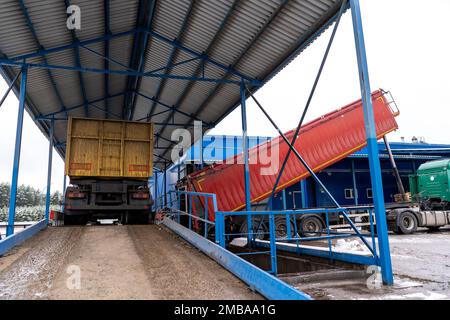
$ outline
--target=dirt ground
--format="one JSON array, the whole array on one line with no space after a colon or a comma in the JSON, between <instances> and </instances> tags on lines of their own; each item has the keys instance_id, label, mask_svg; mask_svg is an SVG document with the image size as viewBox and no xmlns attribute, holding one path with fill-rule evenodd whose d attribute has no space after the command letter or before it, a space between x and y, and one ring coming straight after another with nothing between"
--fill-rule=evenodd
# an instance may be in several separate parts
<instances>
[{"instance_id":1,"label":"dirt ground","mask_svg":"<svg viewBox=\"0 0 450 320\"><path fill-rule=\"evenodd\" d=\"M0 258L0 299L263 299L259 295L249 290L247 286L215 262L164 227L155 225L141 226L107 226L61 227L48 228ZM330 270L330 279L322 275L316 281L317 272L301 272L299 279L281 277L286 281L317 299L450 299L450 228L431 234L425 229L413 235L389 235L395 283L394 287L369 288L367 280L370 274L363 274L357 278L336 278L336 271ZM310 281L304 282L305 277L311 277ZM78 271L80 282L76 282Z\"/></svg>"},{"instance_id":2,"label":"dirt ground","mask_svg":"<svg viewBox=\"0 0 450 320\"><path fill-rule=\"evenodd\" d=\"M0 299L261 299L262 297L250 290L245 284L208 257L163 227L154 225L139 226L100 226L48 228L12 251L0 259Z\"/></svg>"}]
</instances>

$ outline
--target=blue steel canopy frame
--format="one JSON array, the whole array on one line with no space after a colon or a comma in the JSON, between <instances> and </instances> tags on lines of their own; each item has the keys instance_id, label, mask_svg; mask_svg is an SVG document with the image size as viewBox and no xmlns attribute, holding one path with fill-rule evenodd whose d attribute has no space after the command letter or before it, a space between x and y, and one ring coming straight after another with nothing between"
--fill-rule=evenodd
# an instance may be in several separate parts
<instances>
[{"instance_id":1,"label":"blue steel canopy frame","mask_svg":"<svg viewBox=\"0 0 450 320\"><path fill-rule=\"evenodd\" d=\"M88 40L80 41L72 29L71 33L73 43L48 49L43 48L36 36L33 25L27 14L27 10L21 0L22 10L30 30L38 47L37 51L17 56L0 58L0 66L21 67L21 79L18 117L12 179L10 207L8 219L7 235L11 236L14 232L14 220L22 134L23 118L25 109L27 74L29 68L39 68L47 70L50 80L52 79L51 70L73 71L79 75L79 81L83 95L83 105L87 116L89 111L89 106L95 107L94 103L87 101L82 74L86 72L102 74L107 84L109 75L115 74L129 77L131 85L127 86L127 91L121 94L129 97L138 95L136 79L146 77L165 79L174 79L192 82L199 81L215 83L219 86L223 84L233 84L240 87L240 102L242 109L243 143L244 159L246 163L244 171L246 205L248 211L250 202L250 180L248 167L247 134L246 130L247 122L245 111L245 101L247 97L244 89L246 85L250 86L254 92L273 76L284 65L280 65L262 81L244 74L236 70L237 62L232 65L227 66L211 58L207 52L197 52L185 46L177 39L173 40L151 29L151 18L141 25L128 31L112 34L108 22L109 2L105 0L105 36ZM173 67L172 56L165 68L146 72L142 71L142 51L126 70L110 70L110 62L114 62L109 56L108 50L101 54L105 61L103 69L81 66L79 53L80 49L99 42L104 42L106 49L110 40L131 35L142 38L136 42L146 47L148 39L156 39L172 47L174 51L179 50L193 57L182 63L191 63L194 59L209 64L226 72L226 76L221 78L207 77L196 72L190 76L170 74L166 71ZM390 258L380 169L372 106L370 96L370 86L359 2L358 0L349 0L349 6L351 10L359 72L367 139L372 186L374 194L375 214L377 220L378 236L380 251L380 262L384 284L393 284L392 270ZM75 54L74 66L69 66L50 64L46 61L46 55L61 52L67 50L73 50ZM285 61L286 64L326 28L333 22L341 16L341 12L331 19L297 47ZM38 120L51 120L51 125L45 127L48 129L50 146L48 175L51 175L51 151L55 142L59 148L64 144L59 141L53 141L53 132L55 118L53 114ZM124 113L129 119L133 113L133 103L126 99L123 106L129 110ZM262 29L265 29L281 10L288 1L282 1L279 8L275 11L273 16ZM194 114L185 114L191 120L195 120L203 108L204 102ZM26 59L41 57L44 63L30 62ZM61 107L59 112L67 113L68 109L60 98ZM157 95L149 99L156 103L162 104ZM176 106L170 106L170 113L180 112ZM105 88L105 101L111 98L107 88ZM236 106L232 106L216 123L228 114ZM60 97L56 85L51 81L56 95ZM113 115L106 106L104 111L107 116ZM155 155L162 159L165 167L167 160L163 156ZM50 177L48 177L47 198L49 194ZM48 223L48 205L46 205L46 220ZM238 80L227 79L228 76L238 77ZM151 121L152 114L144 120ZM66 0L66 7L70 2ZM349 8L346 3L345 9Z\"/></svg>"},{"instance_id":2,"label":"blue steel canopy frame","mask_svg":"<svg viewBox=\"0 0 450 320\"><path fill-rule=\"evenodd\" d=\"M269 27L277 23L272 23L279 16L282 11L290 5L294 5L295 1L283 0L269 11L270 13L255 35L234 62L230 65L221 63L210 57L210 51L221 34L227 28L234 13L241 11L241 8L236 11L236 7L241 7L243 4L236 0L227 4L229 9L220 25L212 42L205 52L196 51L182 44L178 38L173 39L151 29L151 23L139 23L139 15L136 15L136 22L135 27L125 31L115 32L111 32L111 9L112 3L108 0L103 0L104 24L104 35L88 39L79 40L74 32L70 32L72 39L72 43L49 48L45 48L38 45L38 50L30 53L19 53L11 55L9 59L19 60L42 57L43 58L53 53L61 53L66 50L76 52L75 60L79 60L77 58L80 51L80 47L86 49L88 45L93 45L103 42L104 46L104 70L109 72L103 72L99 69L86 71L90 68L81 68L81 64L76 61L76 65L68 68L59 68L62 66L54 66L45 64L37 64L33 67L41 67L47 69L48 72L52 70L67 70L74 71L79 75L84 72L95 72L104 74L104 89L105 97L109 97L109 74L121 74L130 77L139 77L139 82L142 77L137 74L114 73L114 71L109 69L110 63L112 61L110 53L110 42L115 39L145 34L177 49L177 50L194 56L201 61L202 67L207 63L226 72L224 79L231 76L244 79L253 82L255 88L262 84L258 78L249 76L241 73L236 70L236 66L244 57L247 51L255 45L258 44L258 40ZM331 1L327 0L326 6L328 6L328 11L323 11L321 18L316 21L319 25L328 25L330 19L335 8L339 1ZM299 50L288 56L285 61L284 55L281 60L276 62L282 64L261 81L265 82L273 76L273 74L291 60L293 56L299 53ZM322 26L318 32L313 32L309 30L297 40L300 44L309 37L313 38L317 37L319 33L323 31ZM306 7L313 10L315 17L317 14L317 9L324 10L325 5L318 3L311 3ZM109 100L104 100L105 110L107 112L102 112L107 119L110 116L109 109ZM135 97L139 90L135 91L124 91L126 97L131 96ZM49 128L44 124L38 124L45 134L49 134ZM57 150L62 156L64 152L63 147L56 141ZM33 33L34 28L28 15L27 23ZM89 101L83 98L83 105L86 109L89 105ZM170 64L158 70L166 70L170 69ZM189 83L190 86L198 79L194 77ZM318 26L314 23L310 28L314 30ZM172 77L168 76L168 78L188 80L184 78ZM3 65L8 66L7 62L3 60ZM203 102L200 111L206 106ZM312 16L306 18L310 23ZM69 1L65 0L66 5L70 5ZM187 10L185 21L190 11ZM133 107L136 100L137 99L133 99ZM213 96L209 95L207 101ZM80 80L81 90L83 85ZM146 1L140 1L140 5ZM146 3L153 3L150 0ZM204 75L199 78L206 78ZM218 87L212 92L217 91ZM27 106L31 103L28 101ZM63 109L64 104L61 104Z\"/></svg>"},{"instance_id":3,"label":"blue steel canopy frame","mask_svg":"<svg viewBox=\"0 0 450 320\"><path fill-rule=\"evenodd\" d=\"M53 153L54 141L53 136L55 124L55 122L53 118L51 121L50 127L49 144L48 159L47 180L46 198L45 209L45 220L49 223L50 212L51 192L51 185L52 171L53 157Z\"/></svg>"},{"instance_id":4,"label":"blue steel canopy frame","mask_svg":"<svg viewBox=\"0 0 450 320\"><path fill-rule=\"evenodd\" d=\"M22 136L23 122L25 107L25 100L27 80L28 73L28 69L26 65L22 66L21 75L20 93L19 102L19 107L17 123L15 145L13 163L13 169L11 186L10 197L10 201L8 219L8 223L6 235L7 237L14 234L14 225L16 208L17 192L19 169L21 148Z\"/></svg>"},{"instance_id":5,"label":"blue steel canopy frame","mask_svg":"<svg viewBox=\"0 0 450 320\"><path fill-rule=\"evenodd\" d=\"M130 68L140 71L143 71L145 54L149 43L149 37L147 33L139 33L135 34L134 43L130 59ZM128 76L126 88L130 93L125 96L123 110L123 118L127 118L128 120L132 120L132 118L136 102L136 91L140 84L142 78L134 76ZM154 19L154 13L156 4L156 0L146 1L140 0L138 18L136 27L141 26L150 30Z\"/></svg>"}]
</instances>

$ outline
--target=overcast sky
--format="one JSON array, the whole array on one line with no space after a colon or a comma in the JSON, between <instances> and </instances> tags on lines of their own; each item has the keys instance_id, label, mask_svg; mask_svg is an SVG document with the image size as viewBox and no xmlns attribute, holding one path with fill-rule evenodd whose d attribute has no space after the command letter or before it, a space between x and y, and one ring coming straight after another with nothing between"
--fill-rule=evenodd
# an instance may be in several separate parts
<instances>
[{"instance_id":1,"label":"overcast sky","mask_svg":"<svg viewBox=\"0 0 450 320\"><path fill-rule=\"evenodd\" d=\"M450 143L448 135L450 108L450 43L449 39L450 21L447 16L450 11L450 0L420 0L361 0L365 36L372 92L379 87L391 91L402 114L398 118L399 130L389 135L390 141L399 141L402 136L409 142L413 136L423 136L428 143ZM296 126L331 33L330 29L306 50L255 95L284 132ZM342 19L334 44L311 106L308 121L360 98L356 59L350 12L348 11ZM46 185L48 142L26 113L24 125L19 183L30 184L39 189L44 189ZM18 104L16 97L12 93L0 109L0 181L11 181L11 177ZM248 121L249 135L276 135L274 131L254 104L248 101ZM241 134L240 112L239 107L211 132L215 134ZM54 152L52 190L63 190L63 160ZM0 78L0 97L7 90L7 84Z\"/></svg>"}]
</instances>

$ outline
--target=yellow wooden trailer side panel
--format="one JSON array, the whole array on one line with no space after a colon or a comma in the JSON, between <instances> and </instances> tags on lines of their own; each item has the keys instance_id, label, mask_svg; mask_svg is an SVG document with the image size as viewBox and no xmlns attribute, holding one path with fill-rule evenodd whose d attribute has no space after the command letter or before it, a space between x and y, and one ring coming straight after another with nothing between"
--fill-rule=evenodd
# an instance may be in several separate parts
<instances>
[{"instance_id":1,"label":"yellow wooden trailer side panel","mask_svg":"<svg viewBox=\"0 0 450 320\"><path fill-rule=\"evenodd\" d=\"M153 127L151 123L93 119L77 118L70 118L68 126L65 170L67 176L74 177L117 178L147 179L152 175L153 163Z\"/></svg>"}]
</instances>

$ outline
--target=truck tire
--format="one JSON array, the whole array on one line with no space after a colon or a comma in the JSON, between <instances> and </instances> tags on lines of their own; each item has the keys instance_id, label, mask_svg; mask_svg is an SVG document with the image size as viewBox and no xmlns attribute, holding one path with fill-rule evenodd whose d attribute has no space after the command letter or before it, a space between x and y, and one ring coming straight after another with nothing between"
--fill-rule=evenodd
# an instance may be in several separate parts
<instances>
[{"instance_id":1,"label":"truck tire","mask_svg":"<svg viewBox=\"0 0 450 320\"><path fill-rule=\"evenodd\" d=\"M299 223L299 231L302 237L309 237L320 236L323 231L324 227L324 225L322 221L319 217L313 215L309 215L302 218Z\"/></svg>"},{"instance_id":2,"label":"truck tire","mask_svg":"<svg viewBox=\"0 0 450 320\"><path fill-rule=\"evenodd\" d=\"M412 212L408 211L404 211L402 212L401 212L397 220L397 234L412 234L416 232L418 226L418 222L416 217Z\"/></svg>"},{"instance_id":3,"label":"truck tire","mask_svg":"<svg viewBox=\"0 0 450 320\"><path fill-rule=\"evenodd\" d=\"M131 212L126 214L126 220L124 224L136 225L143 224L148 224L150 219L150 212L146 211L142 212Z\"/></svg>"},{"instance_id":4,"label":"truck tire","mask_svg":"<svg viewBox=\"0 0 450 320\"><path fill-rule=\"evenodd\" d=\"M267 234L269 231L268 225L264 219L261 223L261 218L255 217L254 217L252 222L253 226L254 237L255 239L262 240L269 237L268 236ZM241 233L240 237L247 237L247 217L245 217L245 219L241 225L239 231ZM257 230L255 229L258 228Z\"/></svg>"},{"instance_id":5,"label":"truck tire","mask_svg":"<svg viewBox=\"0 0 450 320\"><path fill-rule=\"evenodd\" d=\"M74 216L66 215L65 214L63 219L64 221L64 225L67 226L71 225L75 225L75 221Z\"/></svg>"},{"instance_id":6,"label":"truck tire","mask_svg":"<svg viewBox=\"0 0 450 320\"><path fill-rule=\"evenodd\" d=\"M207 223L205 223L202 221L200 221L199 224L200 227L198 233L203 236L204 236L205 226L207 229L207 239L208 239L214 242L215 240L215 226L211 224Z\"/></svg>"},{"instance_id":7,"label":"truck tire","mask_svg":"<svg viewBox=\"0 0 450 320\"><path fill-rule=\"evenodd\" d=\"M86 225L88 221L88 215L64 215L64 225Z\"/></svg>"},{"instance_id":8,"label":"truck tire","mask_svg":"<svg viewBox=\"0 0 450 320\"><path fill-rule=\"evenodd\" d=\"M150 212L148 211L144 211L146 212L142 212L139 216L139 224L144 224L144 225L149 223L150 219Z\"/></svg>"},{"instance_id":9,"label":"truck tire","mask_svg":"<svg viewBox=\"0 0 450 320\"><path fill-rule=\"evenodd\" d=\"M275 218L275 222L276 238L286 238L287 236L287 227L286 218L284 217L278 216L276 217ZM291 217L290 225L291 231L290 237L291 235L291 238L294 234L295 229L294 224Z\"/></svg>"}]
</instances>

